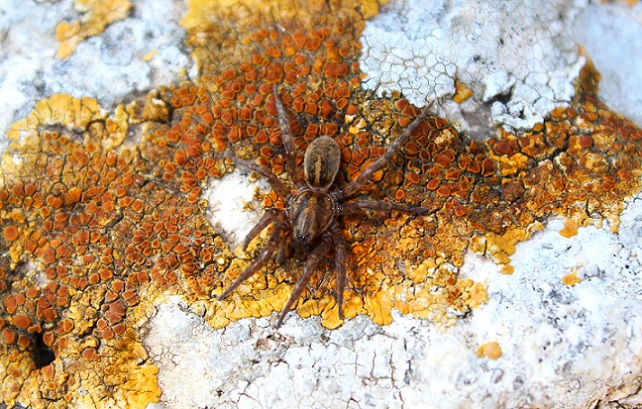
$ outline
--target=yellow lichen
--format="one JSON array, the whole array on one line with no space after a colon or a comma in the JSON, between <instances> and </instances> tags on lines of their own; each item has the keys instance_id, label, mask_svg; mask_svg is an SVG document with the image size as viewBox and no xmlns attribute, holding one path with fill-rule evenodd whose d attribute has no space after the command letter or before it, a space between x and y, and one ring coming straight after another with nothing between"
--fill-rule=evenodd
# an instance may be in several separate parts
<instances>
[{"instance_id":1,"label":"yellow lichen","mask_svg":"<svg viewBox=\"0 0 642 409\"><path fill-rule=\"evenodd\" d=\"M543 225L539 222L536 222L524 228L510 228L506 229L506 233L502 235L493 234L493 233L486 234L484 246L476 245L475 249L482 249L495 259L499 264L506 264L510 263L510 256L514 254L516 244L529 238L533 232L543 229Z\"/></svg>"},{"instance_id":2,"label":"yellow lichen","mask_svg":"<svg viewBox=\"0 0 642 409\"><path fill-rule=\"evenodd\" d=\"M564 221L564 226L559 232L563 237L568 238L577 235L578 229L579 226L577 221L572 219L568 219Z\"/></svg>"},{"instance_id":3,"label":"yellow lichen","mask_svg":"<svg viewBox=\"0 0 642 409\"><path fill-rule=\"evenodd\" d=\"M158 49L154 49L143 56L143 60L147 62L152 60L156 55L158 55L159 50Z\"/></svg>"},{"instance_id":4,"label":"yellow lichen","mask_svg":"<svg viewBox=\"0 0 642 409\"><path fill-rule=\"evenodd\" d=\"M453 101L457 103L461 103L473 96L473 92L471 88L470 88L465 84L459 81L455 81L455 87L456 91L453 97Z\"/></svg>"},{"instance_id":5,"label":"yellow lichen","mask_svg":"<svg viewBox=\"0 0 642 409\"><path fill-rule=\"evenodd\" d=\"M476 351L476 355L481 358L487 358L495 360L500 358L503 353L499 344L495 341L490 341L481 345Z\"/></svg>"},{"instance_id":6,"label":"yellow lichen","mask_svg":"<svg viewBox=\"0 0 642 409\"><path fill-rule=\"evenodd\" d=\"M506 264L502 266L500 270L501 273L506 275L510 275L514 273L514 266L513 266L509 264Z\"/></svg>"},{"instance_id":7,"label":"yellow lichen","mask_svg":"<svg viewBox=\"0 0 642 409\"><path fill-rule=\"evenodd\" d=\"M188 0L188 10L181 21L181 25L190 32L199 32L208 31L209 27L217 23L220 17L233 18L240 28L247 28L256 19L256 14L263 15L273 15L276 20L298 20L309 25L316 15L327 10L325 0L312 0L301 3L290 0L222 0L218 1L202 0ZM387 4L390 0L361 0L354 2L354 7L358 7L365 21L377 15L381 6ZM349 2L342 6L347 9L351 7Z\"/></svg>"},{"instance_id":8,"label":"yellow lichen","mask_svg":"<svg viewBox=\"0 0 642 409\"><path fill-rule=\"evenodd\" d=\"M59 58L66 58L72 54L78 44L86 38L100 34L109 24L127 17L132 6L131 0L75 0L76 9L83 14L82 18L69 23L65 22L59 23L56 29L56 38L59 43L59 48L57 54Z\"/></svg>"},{"instance_id":9,"label":"yellow lichen","mask_svg":"<svg viewBox=\"0 0 642 409\"><path fill-rule=\"evenodd\" d=\"M394 288L386 286L376 293L370 296L366 295L364 298L364 309L374 322L380 325L386 325L392 322L391 312L394 304L394 296L393 298Z\"/></svg>"},{"instance_id":10,"label":"yellow lichen","mask_svg":"<svg viewBox=\"0 0 642 409\"><path fill-rule=\"evenodd\" d=\"M186 39L200 67L195 81L163 87L109 113L102 111L94 99L56 95L39 102L29 116L9 128L10 146L3 155L0 191L0 245L10 250L0 259L1 347L0 377L7 402L36 402L45 395L51 404L101 402L102 407L138 407L158 399L154 367L147 364L136 330L148 318L150 309L166 295L179 295L215 328L245 317L264 317L282 309L301 270L305 254L268 265L221 303L214 299L244 270L265 244L269 230L251 244L247 254L229 247L209 222L202 192L213 181L234 169L226 151L254 160L286 179L280 135L272 93L276 84L290 118L297 147L302 153L312 139L327 134L340 144L342 162L337 184L352 181L389 146L420 111L397 93L382 99L361 88L360 37L365 25L364 14L377 12L376 1L283 1L209 2L193 0L183 22L188 31ZM348 245L345 317L366 314L379 324L391 323L393 309L447 326L488 300L485 285L457 277L466 252L471 250L493 257L507 274L516 244L528 239L549 215L576 221L588 212L598 220L617 220L623 198L640 188L642 131L602 105L596 96L598 76L590 63L581 72L572 106L556 108L548 119L527 132L514 134L501 130L487 142L477 142L459 134L446 118L428 117L401 150L390 167L377 173L361 194L371 199L428 207L428 215L388 214L345 215L340 225ZM300 316L319 315L328 328L339 327L333 262L325 259L295 307ZM37 371L33 356L37 334L56 359ZM261 197L265 207L285 208L285 200L272 192ZM130 129L136 130L140 138L126 141ZM497 356L498 347L482 356Z\"/></svg>"},{"instance_id":11,"label":"yellow lichen","mask_svg":"<svg viewBox=\"0 0 642 409\"><path fill-rule=\"evenodd\" d=\"M7 132L9 139L13 141L11 148L20 151L23 146L36 146L39 142L40 134L42 126L63 126L74 132L81 134L86 130L90 130L91 134L97 139L104 148L109 149L117 147L122 143L129 128L127 115L122 105L117 106L114 116L110 116L99 107L97 100L89 97L77 98L67 94L55 94L36 103L34 109L26 118L11 125ZM6 162L13 168L12 160L5 158Z\"/></svg>"},{"instance_id":12,"label":"yellow lichen","mask_svg":"<svg viewBox=\"0 0 642 409\"><path fill-rule=\"evenodd\" d=\"M577 271L574 269L572 272L562 278L562 282L566 285L570 286L574 286L582 281L577 275Z\"/></svg>"}]
</instances>

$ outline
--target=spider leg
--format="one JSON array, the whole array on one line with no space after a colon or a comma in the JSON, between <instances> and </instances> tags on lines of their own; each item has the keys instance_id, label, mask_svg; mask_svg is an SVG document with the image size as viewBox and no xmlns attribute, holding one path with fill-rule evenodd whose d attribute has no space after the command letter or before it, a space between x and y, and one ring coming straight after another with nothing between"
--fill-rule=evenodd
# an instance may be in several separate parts
<instances>
[{"instance_id":1,"label":"spider leg","mask_svg":"<svg viewBox=\"0 0 642 409\"><path fill-rule=\"evenodd\" d=\"M346 284L346 244L345 239L336 221L330 226L330 232L335 248L335 269L337 280L337 292L336 296L338 308L338 315L340 319L344 319L343 311L344 295Z\"/></svg>"},{"instance_id":2,"label":"spider leg","mask_svg":"<svg viewBox=\"0 0 642 409\"><path fill-rule=\"evenodd\" d=\"M260 220L250 231L244 239L242 245L243 251L246 251L249 244L253 239L280 215L279 211L275 209L267 209L264 214Z\"/></svg>"},{"instance_id":3,"label":"spider leg","mask_svg":"<svg viewBox=\"0 0 642 409\"><path fill-rule=\"evenodd\" d=\"M262 166L252 161L248 161L242 160L238 158L234 158L235 163L238 163L246 167L252 171L255 172L266 179L272 188L278 195L283 197L287 197L291 192L284 182L279 179L269 168Z\"/></svg>"},{"instance_id":4,"label":"spider leg","mask_svg":"<svg viewBox=\"0 0 642 409\"><path fill-rule=\"evenodd\" d=\"M242 166L264 177L268 182L274 191L280 196L287 197L291 192L287 185L278 178L269 168L259 165L253 161L245 160L236 157L234 153L227 151L227 158L234 162L235 166Z\"/></svg>"},{"instance_id":5,"label":"spider leg","mask_svg":"<svg viewBox=\"0 0 642 409\"><path fill-rule=\"evenodd\" d=\"M277 86L273 84L273 91L275 100L275 104L278 112L278 121L281 131L283 144L285 149L286 167L290 180L294 183L301 182L297 171L296 160L296 146L293 138L287 113L279 97L277 90Z\"/></svg>"},{"instance_id":6,"label":"spider leg","mask_svg":"<svg viewBox=\"0 0 642 409\"><path fill-rule=\"evenodd\" d=\"M331 240L329 240L329 236L325 236L321 244L314 249L310 254L302 273L297 282L289 299L283 309L276 324L276 328L280 327L285 317L290 310L295 301L299 298L309 282L313 273L322 257L328 252L331 247Z\"/></svg>"},{"instance_id":7,"label":"spider leg","mask_svg":"<svg viewBox=\"0 0 642 409\"><path fill-rule=\"evenodd\" d=\"M222 300L228 295L264 266L271 257L282 237L283 229L279 224L277 224L268 242L262 252L242 274L236 279L234 283L227 288L218 298L219 302Z\"/></svg>"},{"instance_id":8,"label":"spider leg","mask_svg":"<svg viewBox=\"0 0 642 409\"><path fill-rule=\"evenodd\" d=\"M369 166L355 179L341 189L338 198L343 198L348 197L361 190L364 184L370 180L375 173L385 167L400 148L405 144L409 137L425 118L429 113L434 101L426 106L422 111L404 131L382 156Z\"/></svg>"},{"instance_id":9,"label":"spider leg","mask_svg":"<svg viewBox=\"0 0 642 409\"><path fill-rule=\"evenodd\" d=\"M360 209L364 209L376 211L385 211L389 212L393 210L410 213L416 213L418 214L430 211L430 208L407 206L393 202L389 202L369 200L359 200L352 202L343 204L344 213L352 213L356 210Z\"/></svg>"},{"instance_id":10,"label":"spider leg","mask_svg":"<svg viewBox=\"0 0 642 409\"><path fill-rule=\"evenodd\" d=\"M280 264L285 260L290 257L291 251L291 238L288 236L284 236L279 246L279 249L275 258L276 263Z\"/></svg>"}]
</instances>

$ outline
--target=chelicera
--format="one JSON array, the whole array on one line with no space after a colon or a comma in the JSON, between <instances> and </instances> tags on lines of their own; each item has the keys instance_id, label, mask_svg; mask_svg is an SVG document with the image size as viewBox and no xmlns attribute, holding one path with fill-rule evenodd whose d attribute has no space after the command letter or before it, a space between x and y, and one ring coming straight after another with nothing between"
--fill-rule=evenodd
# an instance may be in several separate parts
<instances>
[{"instance_id":1,"label":"chelicera","mask_svg":"<svg viewBox=\"0 0 642 409\"><path fill-rule=\"evenodd\" d=\"M423 207L411 207L391 202L365 200L343 201L360 191L376 172L386 167L397 152L428 114L432 103L425 107L382 156L369 166L354 180L341 187L333 187L336 176L340 168L341 153L338 144L329 136L321 136L310 143L305 152L303 164L303 176L297 166L295 144L290 128L289 118L274 86L274 96L285 153L285 167L292 185L286 184L269 169L252 162L246 164L251 170L266 178L273 190L288 202L284 210L273 208L267 209L261 219L250 231L242 243L244 252L248 245L259 233L272 224L273 230L265 247L250 265L217 299L222 300L264 266L279 249L277 261L282 261L291 249L300 254L308 253L307 260L291 294L278 319L277 328L281 325L285 317L305 289L319 263L334 246L335 252L335 267L337 287L336 297L339 318L344 319L343 311L344 293L346 285L346 243L339 224L339 217L363 209L377 211L399 211L419 214L429 211Z\"/></svg>"}]
</instances>

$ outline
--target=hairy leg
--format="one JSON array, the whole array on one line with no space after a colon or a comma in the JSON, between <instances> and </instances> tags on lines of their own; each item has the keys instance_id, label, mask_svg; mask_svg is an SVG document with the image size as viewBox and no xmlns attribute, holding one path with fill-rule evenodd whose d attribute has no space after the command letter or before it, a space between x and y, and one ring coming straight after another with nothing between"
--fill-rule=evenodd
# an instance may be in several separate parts
<instances>
[{"instance_id":1,"label":"hairy leg","mask_svg":"<svg viewBox=\"0 0 642 409\"><path fill-rule=\"evenodd\" d=\"M285 149L286 163L286 169L289 175L290 180L294 183L299 183L300 181L296 164L296 146L292 135L288 116L279 97L276 85L273 85L273 91L275 100L275 104L278 112L278 120L281 131L283 143Z\"/></svg>"},{"instance_id":2,"label":"hairy leg","mask_svg":"<svg viewBox=\"0 0 642 409\"><path fill-rule=\"evenodd\" d=\"M320 260L324 257L331 247L331 240L329 236L324 236L324 238L319 246L317 247L309 254L308 259L302 273L297 282L289 299L283 309L276 324L276 328L280 327L285 317L292 307L295 301L299 298L309 282L313 273L315 270Z\"/></svg>"},{"instance_id":3,"label":"hairy leg","mask_svg":"<svg viewBox=\"0 0 642 409\"><path fill-rule=\"evenodd\" d=\"M339 190L340 194L336 196L339 199L351 196L362 188L364 184L368 182L376 172L384 168L401 147L405 144L409 137L425 118L428 114L434 102L430 102L423 110L403 132L384 154L368 167L354 180Z\"/></svg>"},{"instance_id":4,"label":"hairy leg","mask_svg":"<svg viewBox=\"0 0 642 409\"><path fill-rule=\"evenodd\" d=\"M335 220L329 229L335 248L335 271L337 279L337 292L336 297L338 309L338 315L340 319L344 319L343 309L344 297L344 293L346 285L346 265L345 265L347 256L346 253L346 246L345 239L338 225Z\"/></svg>"},{"instance_id":5,"label":"hairy leg","mask_svg":"<svg viewBox=\"0 0 642 409\"><path fill-rule=\"evenodd\" d=\"M254 162L250 161L244 161L240 159L234 159L252 171L255 172L266 179L272 188L278 195L282 197L286 197L291 194L291 190L269 169L265 167L261 166Z\"/></svg>"},{"instance_id":6,"label":"hairy leg","mask_svg":"<svg viewBox=\"0 0 642 409\"><path fill-rule=\"evenodd\" d=\"M283 230L281 226L277 224L267 244L261 253L252 263L218 298L219 301L222 300L233 291L238 288L241 284L263 267L271 257L282 238Z\"/></svg>"},{"instance_id":7,"label":"hairy leg","mask_svg":"<svg viewBox=\"0 0 642 409\"><path fill-rule=\"evenodd\" d=\"M276 263L279 264L283 263L287 259L291 256L292 251L291 250L291 235L288 234L288 232L284 232L277 254L275 258Z\"/></svg>"},{"instance_id":8,"label":"hairy leg","mask_svg":"<svg viewBox=\"0 0 642 409\"><path fill-rule=\"evenodd\" d=\"M402 212L415 213L419 214L429 212L430 209L423 207L413 207L400 204L393 202L389 202L369 200L359 200L342 204L344 214L349 214L361 209L377 211L384 211L389 212L393 210L401 211Z\"/></svg>"},{"instance_id":9,"label":"hairy leg","mask_svg":"<svg viewBox=\"0 0 642 409\"><path fill-rule=\"evenodd\" d=\"M235 156L234 152L228 151L227 154L227 158L231 160L235 165L244 167L264 177L268 182L272 188L279 196L286 197L291 193L291 191L284 182L279 179L270 169L259 165L255 162L241 159Z\"/></svg>"},{"instance_id":10,"label":"hairy leg","mask_svg":"<svg viewBox=\"0 0 642 409\"><path fill-rule=\"evenodd\" d=\"M246 251L249 244L252 240L281 214L281 212L275 209L267 209L264 214L260 220L250 231L244 239L242 245L243 251Z\"/></svg>"}]
</instances>

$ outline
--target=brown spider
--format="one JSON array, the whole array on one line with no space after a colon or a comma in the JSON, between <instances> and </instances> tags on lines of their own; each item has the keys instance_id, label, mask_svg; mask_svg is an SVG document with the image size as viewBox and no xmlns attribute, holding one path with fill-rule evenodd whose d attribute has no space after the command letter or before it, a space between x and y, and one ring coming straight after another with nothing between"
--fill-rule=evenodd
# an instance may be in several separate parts
<instances>
[{"instance_id":1,"label":"brown spider","mask_svg":"<svg viewBox=\"0 0 642 409\"><path fill-rule=\"evenodd\" d=\"M346 284L346 243L338 222L338 217L359 209L421 213L429 210L423 207L410 207L395 203L366 200L359 200L343 204L341 202L359 191L372 177L375 173L388 165L391 159L427 115L432 103L425 107L382 156L364 170L357 178L341 188L330 189L339 170L341 154L338 144L329 136L322 136L311 142L306 150L303 165L303 182L296 161L296 152L287 114L278 95L275 84L274 95L285 152L285 164L293 189L280 180L271 170L252 162L245 163L251 170L266 178L275 193L287 199L287 207L283 210L272 208L267 210L261 220L253 227L243 242L244 252L250 241L269 225L273 224L273 231L264 249L247 269L218 298L219 302L266 264L280 245L277 261L283 259L292 243L296 252L309 251L308 259L291 295L279 317L276 327L280 327L284 318L306 287L319 262L334 245L335 249L335 267L337 278L337 301L339 318L343 319L343 296Z\"/></svg>"}]
</instances>

